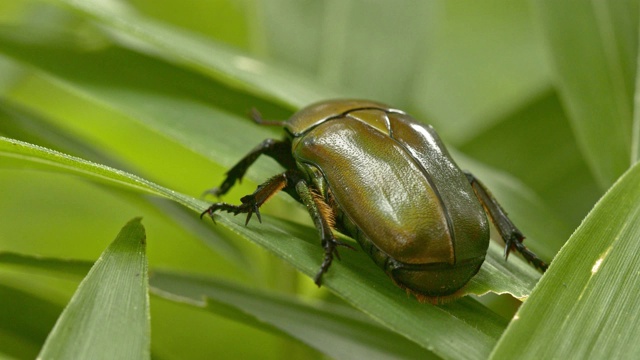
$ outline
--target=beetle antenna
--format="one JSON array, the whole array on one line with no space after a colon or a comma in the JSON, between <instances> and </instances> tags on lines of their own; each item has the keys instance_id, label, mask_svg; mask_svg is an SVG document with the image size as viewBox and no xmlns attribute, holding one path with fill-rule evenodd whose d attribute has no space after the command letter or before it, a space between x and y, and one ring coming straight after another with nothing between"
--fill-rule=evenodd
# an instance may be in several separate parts
<instances>
[{"instance_id":1,"label":"beetle antenna","mask_svg":"<svg viewBox=\"0 0 640 360\"><path fill-rule=\"evenodd\" d=\"M283 127L284 125L284 121L274 120L268 120L264 119L260 113L256 108L252 108L250 114L251 119L258 124L262 125L271 126L276 126Z\"/></svg>"}]
</instances>

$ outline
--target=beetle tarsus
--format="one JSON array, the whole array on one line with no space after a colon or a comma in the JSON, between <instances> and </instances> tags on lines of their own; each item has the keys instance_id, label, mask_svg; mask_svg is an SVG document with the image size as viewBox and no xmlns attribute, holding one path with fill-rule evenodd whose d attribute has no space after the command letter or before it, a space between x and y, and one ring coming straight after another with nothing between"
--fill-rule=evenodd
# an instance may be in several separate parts
<instances>
[{"instance_id":1,"label":"beetle tarsus","mask_svg":"<svg viewBox=\"0 0 640 360\"><path fill-rule=\"evenodd\" d=\"M240 209L242 206L237 206L226 203L215 203L211 205L211 206L201 213L200 217L202 218L205 214L208 214L213 220L213 216L216 211L223 211L232 213L235 215L243 211Z\"/></svg>"},{"instance_id":2,"label":"beetle tarsus","mask_svg":"<svg viewBox=\"0 0 640 360\"><path fill-rule=\"evenodd\" d=\"M486 187L471 173L464 172L476 195L485 209L505 243L504 255L507 260L511 251L515 250L521 254L527 261L543 272L547 269L548 265L544 262L534 253L527 248L523 243L524 237L520 231L509 218L504 210Z\"/></svg>"},{"instance_id":3,"label":"beetle tarsus","mask_svg":"<svg viewBox=\"0 0 640 360\"><path fill-rule=\"evenodd\" d=\"M548 265L543 261L534 253L525 246L522 241L524 239L516 239L516 241L509 241L510 250L505 246L505 252L508 256L509 251L514 249L520 253L527 261L543 272L547 271Z\"/></svg>"},{"instance_id":4,"label":"beetle tarsus","mask_svg":"<svg viewBox=\"0 0 640 360\"><path fill-rule=\"evenodd\" d=\"M506 262L511 252L511 251L515 250L514 242L513 238L507 238L509 239L505 239L504 256ZM519 240L522 241L522 240L523 239Z\"/></svg>"},{"instance_id":5,"label":"beetle tarsus","mask_svg":"<svg viewBox=\"0 0 640 360\"><path fill-rule=\"evenodd\" d=\"M262 223L261 218L261 216L259 210L259 206L258 204L254 202L251 207L251 203L249 203L250 205L246 208L248 208L247 213L247 217L245 222L245 226L247 226L253 214L254 213L255 213L259 222Z\"/></svg>"},{"instance_id":6,"label":"beetle tarsus","mask_svg":"<svg viewBox=\"0 0 640 360\"><path fill-rule=\"evenodd\" d=\"M241 213L247 213L245 224L246 227L254 214L255 213L260 223L262 223L261 216L259 209L269 198L281 190L287 187L288 181L287 176L287 172L273 177L266 182L258 186L255 192L249 195L242 197L240 206L221 202L212 204L209 208L202 213L201 218L206 212L213 218L213 213L219 210L228 212L237 215Z\"/></svg>"},{"instance_id":7,"label":"beetle tarsus","mask_svg":"<svg viewBox=\"0 0 640 360\"><path fill-rule=\"evenodd\" d=\"M334 238L322 241L322 245L325 251L325 255L322 263L320 269L314 278L314 283L319 287L321 286L323 274L328 271L332 263L334 257L341 261L340 255L338 251L338 247L341 246L347 248L351 250L357 250L352 246L344 242L338 240Z\"/></svg>"},{"instance_id":8,"label":"beetle tarsus","mask_svg":"<svg viewBox=\"0 0 640 360\"><path fill-rule=\"evenodd\" d=\"M211 211L211 207L210 207L208 208L200 214L200 219L202 219L205 214L208 214L211 218L215 225L215 220L213 216L213 211Z\"/></svg>"},{"instance_id":9,"label":"beetle tarsus","mask_svg":"<svg viewBox=\"0 0 640 360\"><path fill-rule=\"evenodd\" d=\"M254 212L256 214L258 219L261 223L261 217L258 209L260 204L256 203L254 199L249 199L248 201L244 202L240 205L234 205L226 203L214 203L208 208L200 214L200 219L207 213L215 223L214 214L217 211L223 211L231 213L234 215L237 215L241 213L247 213L247 217L245 222L245 226L248 224ZM242 199L248 198L248 197L248 196Z\"/></svg>"},{"instance_id":10,"label":"beetle tarsus","mask_svg":"<svg viewBox=\"0 0 640 360\"><path fill-rule=\"evenodd\" d=\"M337 250L337 241L333 239L329 240L323 240L322 244L325 251L325 255L319 271L315 276L314 279L315 284L319 287L321 286L323 274L327 272L331 265L333 260L334 254L340 260L339 254Z\"/></svg>"}]
</instances>

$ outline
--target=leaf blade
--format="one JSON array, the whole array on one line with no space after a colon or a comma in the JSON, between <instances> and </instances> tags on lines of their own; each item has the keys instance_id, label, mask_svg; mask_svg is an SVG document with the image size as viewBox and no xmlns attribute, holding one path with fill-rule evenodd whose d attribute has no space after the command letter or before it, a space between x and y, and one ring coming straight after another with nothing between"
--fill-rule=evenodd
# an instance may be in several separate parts
<instances>
[{"instance_id":1,"label":"leaf blade","mask_svg":"<svg viewBox=\"0 0 640 360\"><path fill-rule=\"evenodd\" d=\"M137 176L123 171L89 161L53 150L21 141L0 136L0 156L20 159L56 167L74 173L79 173L87 175L92 178L106 180L115 184L120 184L136 190L163 196L173 200L195 210L205 207L205 203L163 187Z\"/></svg>"},{"instance_id":2,"label":"leaf blade","mask_svg":"<svg viewBox=\"0 0 640 360\"><path fill-rule=\"evenodd\" d=\"M139 218L135 218L125 225L113 242L96 262L85 278L61 315L46 341L38 358L105 358L150 358L150 333L147 265L145 251L146 234Z\"/></svg>"},{"instance_id":3,"label":"leaf blade","mask_svg":"<svg viewBox=\"0 0 640 360\"><path fill-rule=\"evenodd\" d=\"M529 298L517 313L516 320L511 323L492 354L493 358L585 357L608 358L640 356L639 350L635 341L640 334L637 323L640 319L640 311L635 304L635 299L640 291L640 275L636 268L640 258L637 240L640 236L640 189L637 185L640 181L640 164L636 164L601 199L560 252Z\"/></svg>"},{"instance_id":4,"label":"leaf blade","mask_svg":"<svg viewBox=\"0 0 640 360\"><path fill-rule=\"evenodd\" d=\"M364 252L344 252L344 261L333 264L332 271L325 278L325 285L355 306L387 326L441 356L451 357L461 355L481 358L488 355L505 325L501 318L469 299L464 299L442 308L420 303L408 297L374 266ZM270 250L309 276L313 276L319 266L318 247L313 240L317 237L313 229L274 218L264 217L265 223L256 231L252 226L246 227L242 219L225 216L219 218L218 222L246 238ZM77 167L91 175L148 190L180 202L196 211L203 207L202 202L174 192L129 174L46 149L10 139L0 138L0 153L13 151L28 157L67 167ZM464 346L450 344L448 334L450 330L462 335ZM480 322L477 314L482 314Z\"/></svg>"},{"instance_id":5,"label":"leaf blade","mask_svg":"<svg viewBox=\"0 0 640 360\"><path fill-rule=\"evenodd\" d=\"M157 54L223 82L231 86L279 103L285 105L298 107L327 97L325 91L317 87L310 79L294 76L292 72L262 63L229 48L217 45L203 38L151 20L142 16L131 16L131 13L120 8L103 6L100 1L54 0L59 4L75 11L106 26L116 34L120 35L120 40L132 39L131 44L138 44L139 49L155 51Z\"/></svg>"},{"instance_id":6,"label":"leaf blade","mask_svg":"<svg viewBox=\"0 0 640 360\"><path fill-rule=\"evenodd\" d=\"M576 138L590 168L602 188L608 188L628 167L630 162L633 91L637 45L638 7L634 2L585 2L577 4L557 1L540 0L534 2L540 27L545 35L550 56L555 71L556 85L570 116ZM570 19L563 15L572 13Z\"/></svg>"},{"instance_id":7,"label":"leaf blade","mask_svg":"<svg viewBox=\"0 0 640 360\"><path fill-rule=\"evenodd\" d=\"M320 306L316 306L299 301L291 297L273 294L243 287L209 278L205 278L158 271L151 278L152 292L159 296L175 301L189 303L258 328L275 328L282 332L303 342L332 357L339 358L351 357L356 358L424 358L434 357L429 352L399 335L384 328L353 310L337 304ZM234 309L224 311L229 307Z\"/></svg>"},{"instance_id":8,"label":"leaf blade","mask_svg":"<svg viewBox=\"0 0 640 360\"><path fill-rule=\"evenodd\" d=\"M382 271L373 265L369 257L362 251L341 251L342 261L335 261L330 270L323 278L323 286L330 289L349 303L392 330L399 333L440 356L453 357L483 358L487 356L506 324L503 319L468 297L443 306L436 306L420 303L393 284ZM317 235L313 229L280 219L264 216L257 232L254 225L245 226L242 217L216 216L216 223L228 226L231 230L268 249L312 278L318 270L321 260L321 249L315 241ZM459 341L452 345L449 337L450 333L456 333Z\"/></svg>"}]
</instances>

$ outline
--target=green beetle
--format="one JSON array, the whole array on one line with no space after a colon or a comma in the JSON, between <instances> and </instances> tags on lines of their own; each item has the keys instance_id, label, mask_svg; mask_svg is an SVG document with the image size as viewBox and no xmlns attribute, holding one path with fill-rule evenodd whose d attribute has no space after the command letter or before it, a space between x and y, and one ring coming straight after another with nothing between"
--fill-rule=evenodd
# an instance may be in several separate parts
<instances>
[{"instance_id":1,"label":"green beetle","mask_svg":"<svg viewBox=\"0 0 640 360\"><path fill-rule=\"evenodd\" d=\"M548 266L523 245L523 236L489 192L472 174L461 171L452 159L432 127L419 123L404 112L376 102L360 100L332 100L313 104L303 109L284 122L264 121L255 111L253 118L257 123L283 126L287 134L284 140L266 139L227 172L227 176L221 186L208 191L217 196L224 194L243 176L250 165L262 154L272 157L287 170L259 186L255 192L242 198L240 205L214 203L200 215L212 215L217 211L247 214L247 225L254 212L261 222L259 207L278 191L283 190L305 205L319 233L324 251L324 259L315 278L316 285L320 286L323 274L328 270L339 246L351 247L333 237L333 228L353 237L378 266L382 268L396 284L422 300L438 301L455 295L479 270L485 258L490 239L487 212L506 244L505 257L513 248L543 272Z\"/></svg>"}]
</instances>

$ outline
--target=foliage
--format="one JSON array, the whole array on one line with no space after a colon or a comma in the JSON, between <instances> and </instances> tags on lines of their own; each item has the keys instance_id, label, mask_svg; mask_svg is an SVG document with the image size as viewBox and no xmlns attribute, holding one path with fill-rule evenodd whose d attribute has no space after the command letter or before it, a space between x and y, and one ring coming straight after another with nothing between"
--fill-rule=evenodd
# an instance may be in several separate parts
<instances>
[{"instance_id":1,"label":"foliage","mask_svg":"<svg viewBox=\"0 0 640 360\"><path fill-rule=\"evenodd\" d=\"M637 271L640 203L639 187L640 123L634 101L638 34L638 2L566 3L548 0L476 2L416 1L401 7L390 3L359 1L183 1L18 0L0 4L0 251L0 354L16 358L46 357L68 345L60 328L84 325L104 349L124 342L107 330L126 321L132 352L159 358L261 357L335 358L487 358L556 357L595 354L608 357L636 354L639 312L633 305L640 283ZM264 138L281 136L276 129L256 126L246 116L253 106L269 119L285 119L297 109L317 100L340 97L366 98L385 102L433 125L449 145L458 163L478 176L490 188L526 236L528 246L553 264L542 278L516 255L503 260L499 238L491 245L487 262L466 290L471 295L442 307L419 303L394 285L361 251L343 251L318 290L311 281L323 254L305 210L282 194L264 206L262 224L222 214L214 225L197 217L207 206L200 193L222 182L225 170ZM280 169L271 159L260 159L224 200L234 202ZM143 215L147 241L146 257L137 246L107 246L123 223ZM110 317L113 303L124 307L119 316ZM142 230L138 219L124 227ZM111 258L130 261L105 264Z\"/></svg>"}]
</instances>

